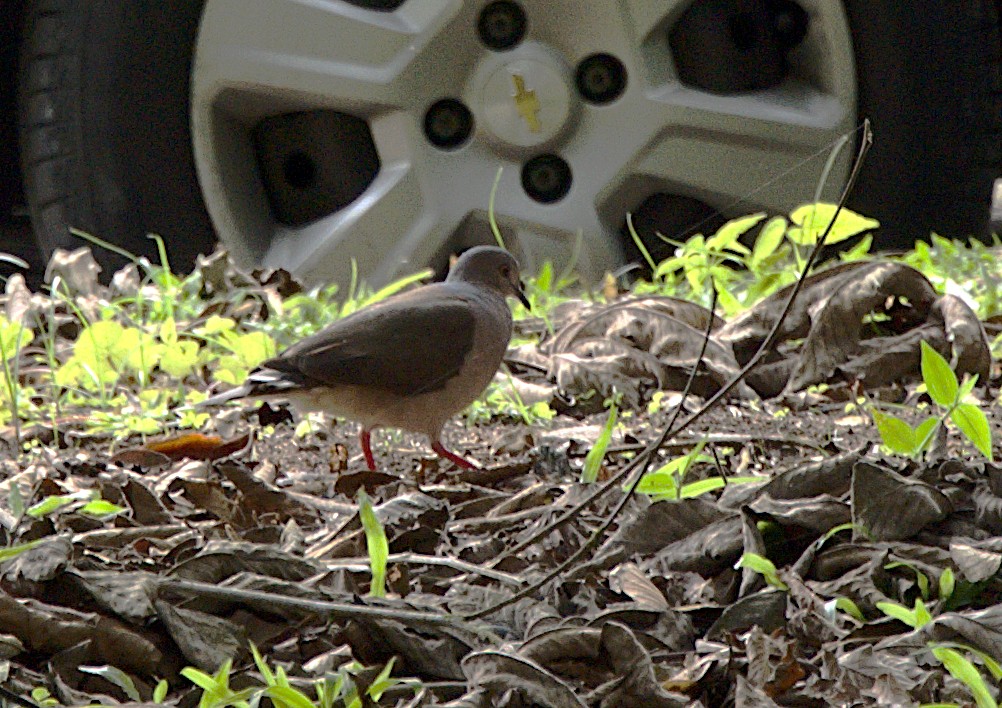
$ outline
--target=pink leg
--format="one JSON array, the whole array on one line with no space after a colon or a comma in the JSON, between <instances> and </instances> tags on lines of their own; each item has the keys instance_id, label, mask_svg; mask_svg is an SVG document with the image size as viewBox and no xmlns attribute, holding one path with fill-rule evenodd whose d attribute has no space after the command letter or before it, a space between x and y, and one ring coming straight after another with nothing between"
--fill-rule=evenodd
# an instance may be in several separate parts
<instances>
[{"instance_id":1,"label":"pink leg","mask_svg":"<svg viewBox=\"0 0 1002 708\"><path fill-rule=\"evenodd\" d=\"M369 470L374 472L376 469L374 458L371 448L371 444L370 439L371 435L369 430L363 429L359 435L364 457Z\"/></svg>"},{"instance_id":2,"label":"pink leg","mask_svg":"<svg viewBox=\"0 0 1002 708\"><path fill-rule=\"evenodd\" d=\"M459 467L463 469L478 469L477 465L466 459L448 450L438 441L432 443L432 450L441 457L450 460Z\"/></svg>"}]
</instances>

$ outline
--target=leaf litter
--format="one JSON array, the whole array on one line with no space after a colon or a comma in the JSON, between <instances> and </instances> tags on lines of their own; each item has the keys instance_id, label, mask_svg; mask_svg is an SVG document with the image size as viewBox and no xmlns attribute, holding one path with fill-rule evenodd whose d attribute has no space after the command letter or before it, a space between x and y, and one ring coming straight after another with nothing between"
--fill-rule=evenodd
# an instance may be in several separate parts
<instances>
[{"instance_id":1,"label":"leaf litter","mask_svg":"<svg viewBox=\"0 0 1002 708\"><path fill-rule=\"evenodd\" d=\"M920 389L920 342L931 344L958 374L976 374L982 387L1000 377L983 325L963 299L938 295L924 276L903 264L878 262L844 264L809 277L768 358L715 411L662 447L652 467L657 469L702 446L689 464L672 466L660 501L637 493L594 552L532 595L479 620L464 619L536 581L584 544L618 500L605 497L516 554L510 551L593 492L577 478L607 419L603 403L614 396L621 411L598 470L600 483L656 436L676 406L691 410L736 374L778 318L786 291L774 294L728 322L691 303L660 296L624 297L605 304L575 300L553 309L547 321L520 319L516 329L539 340L514 346L507 357L512 383L558 411L545 426L504 419L446 430L452 445L486 464L482 470L446 469L408 434L383 433L381 471L361 470L352 424L327 422L304 434L270 407L215 413L202 431L108 437L75 411L7 433L0 510L8 553L0 569L0 669L5 687L23 696L42 686L62 704L150 702L159 679L167 678L172 698L191 706L201 691L179 674L187 666L211 674L232 659L234 686L262 684L249 650L252 643L310 697L316 681L346 670L362 691L392 659L392 675L412 679L380 694L379 705L508 706L743 706L972 704L972 684L960 680L967 661L999 699L992 663L1001 659L1002 468L986 460L951 427L922 458L889 455L860 397L912 421L926 400ZM17 278L9 280L4 311L37 337L53 331L53 353L27 342L14 354L22 384L41 389L45 362L67 362L83 316L93 322L113 296L141 297L146 287L133 266L101 286L86 254L77 252L52 265L74 295L71 301L29 292ZM244 274L216 255L201 264L203 311L176 320L177 338L188 338L212 317L252 322L280 313L299 287L282 272ZM364 488L387 541L386 597L371 597L367 538L356 500ZM30 507L53 496L70 500L54 510L32 515ZM697 362L699 369L689 398L679 395ZM1000 425L997 405L986 409L996 440ZM86 513L86 502L106 501L105 514ZM687 483L718 481L686 497ZM762 558L763 575L741 558Z\"/></svg>"}]
</instances>

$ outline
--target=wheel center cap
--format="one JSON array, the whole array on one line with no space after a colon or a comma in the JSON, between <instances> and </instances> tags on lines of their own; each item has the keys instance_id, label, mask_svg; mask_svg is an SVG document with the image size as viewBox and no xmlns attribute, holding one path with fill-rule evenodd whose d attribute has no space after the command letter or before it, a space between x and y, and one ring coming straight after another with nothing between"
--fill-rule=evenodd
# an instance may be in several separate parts
<instances>
[{"instance_id":1,"label":"wheel center cap","mask_svg":"<svg viewBox=\"0 0 1002 708\"><path fill-rule=\"evenodd\" d=\"M560 135L568 124L575 103L568 72L558 58L541 46L528 44L520 47L515 56L492 55L487 65L478 69L479 87L477 102L481 118L492 136L506 146L518 149L537 148L552 141Z\"/></svg>"}]
</instances>

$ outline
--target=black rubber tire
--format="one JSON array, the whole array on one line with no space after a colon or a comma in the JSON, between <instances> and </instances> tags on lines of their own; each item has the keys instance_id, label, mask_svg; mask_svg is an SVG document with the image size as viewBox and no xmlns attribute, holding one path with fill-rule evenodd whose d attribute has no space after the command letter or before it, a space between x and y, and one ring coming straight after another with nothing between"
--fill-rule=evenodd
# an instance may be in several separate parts
<instances>
[{"instance_id":1,"label":"black rubber tire","mask_svg":"<svg viewBox=\"0 0 1002 708\"><path fill-rule=\"evenodd\" d=\"M992 184L1002 170L1002 62L997 0L972 0L945 2L941 0L845 0L854 43L860 118L870 117L875 141L850 202L853 208L882 222L876 241L881 248L911 248L916 239L927 239L931 231L950 237L988 238Z\"/></svg>"},{"instance_id":2,"label":"black rubber tire","mask_svg":"<svg viewBox=\"0 0 1002 708\"><path fill-rule=\"evenodd\" d=\"M57 247L77 247L85 243L67 232L71 225L157 261L155 244L146 234L158 233L167 241L172 268L189 269L198 253L209 253L216 238L201 198L194 166L189 125L189 82L193 49L203 0L158 0L152 3L117 0L29 0L26 9L19 84L19 126L23 177L34 228L42 248L48 252ZM101 249L94 250L106 273L124 261Z\"/></svg>"}]
</instances>

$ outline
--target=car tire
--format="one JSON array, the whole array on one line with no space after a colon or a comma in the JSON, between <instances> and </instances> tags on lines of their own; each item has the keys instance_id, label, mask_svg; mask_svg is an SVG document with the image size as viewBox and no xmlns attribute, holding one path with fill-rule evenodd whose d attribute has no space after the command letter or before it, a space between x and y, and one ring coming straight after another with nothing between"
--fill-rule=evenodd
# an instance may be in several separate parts
<instances>
[{"instance_id":1,"label":"car tire","mask_svg":"<svg viewBox=\"0 0 1002 708\"><path fill-rule=\"evenodd\" d=\"M71 226L111 242L131 253L159 261L155 244L147 235L154 232L164 237L171 262L181 267L190 267L198 253L209 253L215 237L201 197L193 161L189 123L188 91L193 47L202 8L201 0L161 0L152 3L115 0L29 0L25 13L19 88L19 126L22 169L27 200L38 242L45 252L84 244L69 232ZM126 259L100 248L94 253L107 272L123 264Z\"/></svg>"},{"instance_id":2,"label":"car tire","mask_svg":"<svg viewBox=\"0 0 1002 708\"><path fill-rule=\"evenodd\" d=\"M29 0L22 57L19 110L22 163L27 197L35 229L44 250L80 244L67 228L79 227L137 254L154 255L148 232L164 235L173 263L189 266L197 253L209 249L215 237L200 193L192 156L188 95L192 55L203 3L199 0L164 0L152 4L116 0ZM1002 88L997 0L898 2L894 0L846 0L846 10L853 36L860 115L871 119L876 139L850 206L883 222L877 245L901 249L934 231L949 236L987 237L992 183L1000 171ZM111 253L97 255L108 266L121 262Z\"/></svg>"},{"instance_id":3,"label":"car tire","mask_svg":"<svg viewBox=\"0 0 1002 708\"><path fill-rule=\"evenodd\" d=\"M1002 45L996 0L898 2L894 0L847 0L846 9L852 33L857 67L857 87L860 118L870 118L875 139L850 202L851 207L882 222L877 242L881 247L906 249L933 232L950 237L974 236L983 240L988 238L993 181L1002 171Z\"/></svg>"}]
</instances>

